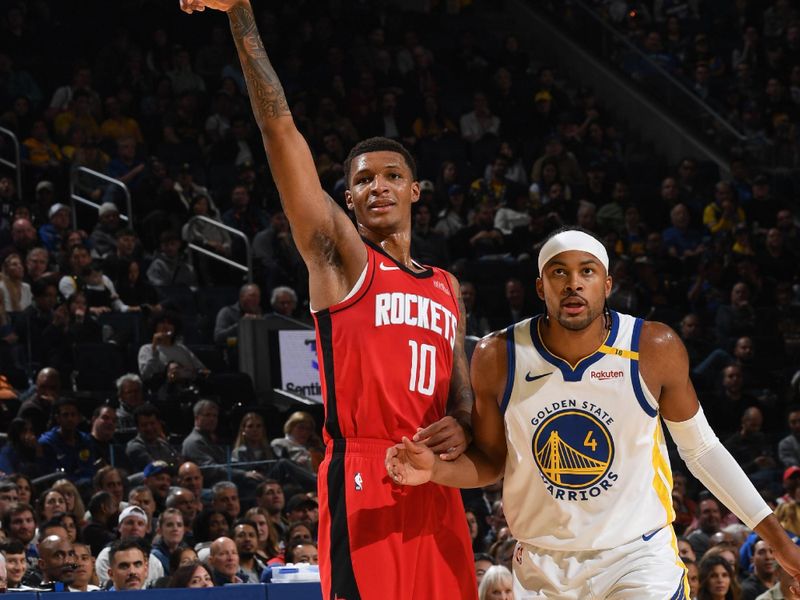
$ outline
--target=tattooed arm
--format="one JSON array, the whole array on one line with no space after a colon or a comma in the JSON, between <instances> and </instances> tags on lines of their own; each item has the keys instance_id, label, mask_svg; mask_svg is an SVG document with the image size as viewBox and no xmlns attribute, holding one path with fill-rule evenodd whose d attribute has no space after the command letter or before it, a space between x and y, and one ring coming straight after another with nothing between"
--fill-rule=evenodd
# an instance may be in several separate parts
<instances>
[{"instance_id":1,"label":"tattooed arm","mask_svg":"<svg viewBox=\"0 0 800 600\"><path fill-rule=\"evenodd\" d=\"M322 189L309 146L294 124L282 86L270 61L257 29L255 16L249 0L180 0L181 9L188 13L209 8L227 12L232 33L246 81L252 109L260 130L272 173L298 249L309 269L310 295L313 309L322 309L339 301L347 294L358 279L366 263L366 250L351 220Z\"/></svg>"}]
</instances>

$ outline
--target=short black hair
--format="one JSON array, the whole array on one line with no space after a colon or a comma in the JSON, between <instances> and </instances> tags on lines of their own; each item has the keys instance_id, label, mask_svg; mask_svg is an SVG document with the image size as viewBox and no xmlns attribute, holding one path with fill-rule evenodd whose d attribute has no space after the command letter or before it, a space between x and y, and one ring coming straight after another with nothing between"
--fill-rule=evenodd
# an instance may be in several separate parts
<instances>
[{"instance_id":1,"label":"short black hair","mask_svg":"<svg viewBox=\"0 0 800 600\"><path fill-rule=\"evenodd\" d=\"M406 163L412 174L412 179L417 181L417 170L415 160L407 149L400 143L394 140L383 137L371 137L357 143L351 150L344 162L344 167L345 185L348 190L350 186L351 164L354 159L362 154L374 152L385 151L395 152L401 155Z\"/></svg>"},{"instance_id":2,"label":"short black hair","mask_svg":"<svg viewBox=\"0 0 800 600\"><path fill-rule=\"evenodd\" d=\"M160 412L156 406L151 403L146 403L137 407L134 411L133 415L136 426L138 426L138 421L140 416L144 416L148 417L153 416L160 420Z\"/></svg>"},{"instance_id":3,"label":"short black hair","mask_svg":"<svg viewBox=\"0 0 800 600\"><path fill-rule=\"evenodd\" d=\"M106 491L100 491L92 495L87 506L87 508L92 515L96 515L107 503L112 497L110 493Z\"/></svg>"},{"instance_id":4,"label":"short black hair","mask_svg":"<svg viewBox=\"0 0 800 600\"><path fill-rule=\"evenodd\" d=\"M0 550L4 555L9 554L17 555L18 554L25 554L25 546L19 541L15 539L5 539L0 545Z\"/></svg>"},{"instance_id":5,"label":"short black hair","mask_svg":"<svg viewBox=\"0 0 800 600\"><path fill-rule=\"evenodd\" d=\"M33 298L39 298L45 295L49 287L54 287L58 290L57 283L52 280L48 278L41 278L31 283L31 290Z\"/></svg>"},{"instance_id":6,"label":"short black hair","mask_svg":"<svg viewBox=\"0 0 800 600\"><path fill-rule=\"evenodd\" d=\"M143 553L144 561L148 561L149 557L149 548L146 547L141 538L129 537L116 541L111 545L108 557L109 565L114 565L114 557L116 553L133 549L138 549Z\"/></svg>"}]
</instances>

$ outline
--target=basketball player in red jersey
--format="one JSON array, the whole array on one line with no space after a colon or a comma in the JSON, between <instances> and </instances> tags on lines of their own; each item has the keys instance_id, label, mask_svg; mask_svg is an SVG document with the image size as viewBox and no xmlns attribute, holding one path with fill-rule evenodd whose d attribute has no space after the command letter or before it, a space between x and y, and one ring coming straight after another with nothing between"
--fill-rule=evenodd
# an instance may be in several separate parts
<instances>
[{"instance_id":1,"label":"basketball player in red jersey","mask_svg":"<svg viewBox=\"0 0 800 600\"><path fill-rule=\"evenodd\" d=\"M320 504L319 547L324 599L473 599L477 597L470 541L458 490L433 484L414 488L398 486L388 478L383 463L386 446L412 435L446 460L456 459L469 445L472 396L464 351L464 314L457 280L444 271L419 265L410 256L411 206L421 195L412 157L399 143L383 138L371 138L355 146L345 162L346 204L355 215L357 227L321 187L309 147L295 126L282 89L259 36L249 0L179 0L185 13L211 8L227 12L255 114L273 174L297 246L309 270L310 299L317 326L317 346L326 412L324 431L326 454L318 475Z\"/></svg>"}]
</instances>

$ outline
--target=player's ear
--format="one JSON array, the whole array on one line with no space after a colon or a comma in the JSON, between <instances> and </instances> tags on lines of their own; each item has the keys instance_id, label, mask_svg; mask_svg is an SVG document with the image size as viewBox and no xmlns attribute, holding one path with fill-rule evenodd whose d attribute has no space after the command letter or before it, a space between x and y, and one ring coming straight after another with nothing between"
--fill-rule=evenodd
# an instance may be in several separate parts
<instances>
[{"instance_id":1,"label":"player's ear","mask_svg":"<svg viewBox=\"0 0 800 600\"><path fill-rule=\"evenodd\" d=\"M416 203L420 198L420 193L421 193L419 181L414 181L411 186L412 196L411 202Z\"/></svg>"},{"instance_id":2,"label":"player's ear","mask_svg":"<svg viewBox=\"0 0 800 600\"><path fill-rule=\"evenodd\" d=\"M352 192L348 189L346 189L344 193L345 202L348 209L349 210L354 210L354 206Z\"/></svg>"},{"instance_id":3,"label":"player's ear","mask_svg":"<svg viewBox=\"0 0 800 600\"><path fill-rule=\"evenodd\" d=\"M605 297L608 298L612 289L613 283L612 278L609 274L606 278L605 285Z\"/></svg>"},{"instance_id":4,"label":"player's ear","mask_svg":"<svg viewBox=\"0 0 800 600\"><path fill-rule=\"evenodd\" d=\"M543 282L541 277L537 277L536 281L535 282L536 293L540 300L544 301L545 299L544 297ZM607 294L605 295L608 295L608 291Z\"/></svg>"}]
</instances>

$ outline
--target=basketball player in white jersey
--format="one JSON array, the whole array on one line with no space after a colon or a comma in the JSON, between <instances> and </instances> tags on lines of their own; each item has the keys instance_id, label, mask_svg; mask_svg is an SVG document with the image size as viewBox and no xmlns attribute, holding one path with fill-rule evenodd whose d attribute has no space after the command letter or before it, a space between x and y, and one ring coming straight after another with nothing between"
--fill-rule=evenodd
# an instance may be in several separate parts
<instances>
[{"instance_id":1,"label":"basketball player in white jersey","mask_svg":"<svg viewBox=\"0 0 800 600\"><path fill-rule=\"evenodd\" d=\"M428 481L463 488L484 486L497 480L504 472L503 507L512 533L519 541L512 566L525 597L571 600L606 599L689 599L689 589L671 523L675 516L671 499L671 473L659 416L663 419L693 475L747 525L770 543L780 564L796 578L800 575L800 554L751 483L710 429L689 378L687 353L677 334L664 324L644 321L608 310L605 301L612 287L606 250L595 237L579 229L566 229L552 234L539 251L537 293L545 301L546 313L485 337L476 348L472 361L471 377L475 395L473 414L474 443L464 455L451 462L439 460L426 446L404 439L402 444L387 450L386 470L399 484L418 485Z\"/></svg>"}]
</instances>

